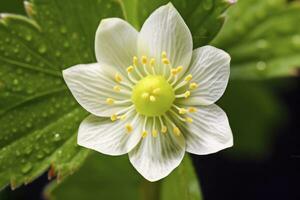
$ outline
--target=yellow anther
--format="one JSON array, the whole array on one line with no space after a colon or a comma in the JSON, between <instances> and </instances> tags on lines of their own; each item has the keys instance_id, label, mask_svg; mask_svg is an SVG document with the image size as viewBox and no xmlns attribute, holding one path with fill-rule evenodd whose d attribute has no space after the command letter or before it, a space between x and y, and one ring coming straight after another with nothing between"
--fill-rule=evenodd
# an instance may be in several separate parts
<instances>
[{"instance_id":1,"label":"yellow anther","mask_svg":"<svg viewBox=\"0 0 300 200\"><path fill-rule=\"evenodd\" d=\"M121 119L119 120L125 120L126 116L125 114L123 116L122 114L119 118Z\"/></svg>"},{"instance_id":2,"label":"yellow anther","mask_svg":"<svg viewBox=\"0 0 300 200\"><path fill-rule=\"evenodd\" d=\"M110 117L111 119L111 121L116 121L118 118L119 117L115 114L114 114Z\"/></svg>"},{"instance_id":3,"label":"yellow anther","mask_svg":"<svg viewBox=\"0 0 300 200\"><path fill-rule=\"evenodd\" d=\"M117 73L115 76L115 80L118 82L121 82L122 80L122 79L121 75Z\"/></svg>"},{"instance_id":4,"label":"yellow anther","mask_svg":"<svg viewBox=\"0 0 300 200\"><path fill-rule=\"evenodd\" d=\"M168 59L167 58L163 58L162 61L162 63L168 65L170 63Z\"/></svg>"},{"instance_id":5,"label":"yellow anther","mask_svg":"<svg viewBox=\"0 0 300 200\"><path fill-rule=\"evenodd\" d=\"M154 67L155 63L155 59L153 57L150 61L150 66L153 67Z\"/></svg>"},{"instance_id":6,"label":"yellow anther","mask_svg":"<svg viewBox=\"0 0 300 200\"><path fill-rule=\"evenodd\" d=\"M159 88L157 88L153 90L152 93L156 95L160 93L161 89Z\"/></svg>"},{"instance_id":7,"label":"yellow anther","mask_svg":"<svg viewBox=\"0 0 300 200\"><path fill-rule=\"evenodd\" d=\"M184 121L191 123L193 122L193 119L189 117L188 117L184 119L186 120Z\"/></svg>"},{"instance_id":8,"label":"yellow anther","mask_svg":"<svg viewBox=\"0 0 300 200\"><path fill-rule=\"evenodd\" d=\"M154 129L153 131L152 129L152 135L153 137L157 137L158 133L158 131Z\"/></svg>"},{"instance_id":9,"label":"yellow anther","mask_svg":"<svg viewBox=\"0 0 300 200\"><path fill-rule=\"evenodd\" d=\"M162 126L161 131L162 133L166 133L167 131L167 127L166 126Z\"/></svg>"},{"instance_id":10,"label":"yellow anther","mask_svg":"<svg viewBox=\"0 0 300 200\"><path fill-rule=\"evenodd\" d=\"M194 82L192 83L190 83L189 88L192 89L192 90L197 88L198 86L198 84Z\"/></svg>"},{"instance_id":11,"label":"yellow anther","mask_svg":"<svg viewBox=\"0 0 300 200\"><path fill-rule=\"evenodd\" d=\"M156 100L156 98L155 97L151 95L150 97L150 101L153 102L157 101Z\"/></svg>"},{"instance_id":12,"label":"yellow anther","mask_svg":"<svg viewBox=\"0 0 300 200\"><path fill-rule=\"evenodd\" d=\"M184 80L187 82L191 80L192 79L192 75L190 74L186 76Z\"/></svg>"},{"instance_id":13,"label":"yellow anther","mask_svg":"<svg viewBox=\"0 0 300 200\"><path fill-rule=\"evenodd\" d=\"M163 58L167 58L167 55L165 51L163 51L161 55L162 57Z\"/></svg>"},{"instance_id":14,"label":"yellow anther","mask_svg":"<svg viewBox=\"0 0 300 200\"><path fill-rule=\"evenodd\" d=\"M184 97L187 98L190 96L191 92L189 91L187 91L184 93Z\"/></svg>"},{"instance_id":15,"label":"yellow anther","mask_svg":"<svg viewBox=\"0 0 300 200\"><path fill-rule=\"evenodd\" d=\"M189 107L188 110L188 112L193 113L197 111L198 110L194 107Z\"/></svg>"},{"instance_id":16,"label":"yellow anther","mask_svg":"<svg viewBox=\"0 0 300 200\"><path fill-rule=\"evenodd\" d=\"M132 128L131 124L126 124L125 127L127 133L129 133L133 131L133 126Z\"/></svg>"},{"instance_id":17,"label":"yellow anther","mask_svg":"<svg viewBox=\"0 0 300 200\"><path fill-rule=\"evenodd\" d=\"M177 69L171 69L171 72L173 76L177 75L178 72Z\"/></svg>"},{"instance_id":18,"label":"yellow anther","mask_svg":"<svg viewBox=\"0 0 300 200\"><path fill-rule=\"evenodd\" d=\"M178 127L174 126L176 127L173 127L173 131L175 135L180 136L181 132Z\"/></svg>"},{"instance_id":19,"label":"yellow anther","mask_svg":"<svg viewBox=\"0 0 300 200\"><path fill-rule=\"evenodd\" d=\"M147 57L146 56L142 56L141 60L142 64L147 64Z\"/></svg>"},{"instance_id":20,"label":"yellow anther","mask_svg":"<svg viewBox=\"0 0 300 200\"><path fill-rule=\"evenodd\" d=\"M145 99L147 99L149 97L149 93L145 92L142 94L142 98Z\"/></svg>"},{"instance_id":21,"label":"yellow anther","mask_svg":"<svg viewBox=\"0 0 300 200\"><path fill-rule=\"evenodd\" d=\"M179 66L176 68L177 72L178 73L179 73L183 70L183 66Z\"/></svg>"},{"instance_id":22,"label":"yellow anther","mask_svg":"<svg viewBox=\"0 0 300 200\"><path fill-rule=\"evenodd\" d=\"M134 67L132 66L130 66L126 69L128 73L131 73L133 71Z\"/></svg>"},{"instance_id":23,"label":"yellow anther","mask_svg":"<svg viewBox=\"0 0 300 200\"><path fill-rule=\"evenodd\" d=\"M113 87L113 90L116 92L120 92L121 89L119 85L117 85Z\"/></svg>"},{"instance_id":24,"label":"yellow anther","mask_svg":"<svg viewBox=\"0 0 300 200\"><path fill-rule=\"evenodd\" d=\"M144 138L148 135L147 131L143 131L142 134L143 139Z\"/></svg>"},{"instance_id":25,"label":"yellow anther","mask_svg":"<svg viewBox=\"0 0 300 200\"><path fill-rule=\"evenodd\" d=\"M186 114L187 112L188 111L184 108L180 108L179 111L180 114Z\"/></svg>"},{"instance_id":26,"label":"yellow anther","mask_svg":"<svg viewBox=\"0 0 300 200\"><path fill-rule=\"evenodd\" d=\"M110 98L108 98L107 97L106 102L108 105L112 105L114 103L114 99Z\"/></svg>"},{"instance_id":27,"label":"yellow anther","mask_svg":"<svg viewBox=\"0 0 300 200\"><path fill-rule=\"evenodd\" d=\"M133 58L133 63L136 67L138 64L138 59L135 55Z\"/></svg>"}]
</instances>

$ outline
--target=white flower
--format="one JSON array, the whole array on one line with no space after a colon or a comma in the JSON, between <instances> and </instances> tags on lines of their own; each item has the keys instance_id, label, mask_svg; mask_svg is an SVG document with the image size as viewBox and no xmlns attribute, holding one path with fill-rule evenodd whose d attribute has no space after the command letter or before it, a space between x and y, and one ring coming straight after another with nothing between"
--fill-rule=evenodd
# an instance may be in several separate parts
<instances>
[{"instance_id":1,"label":"white flower","mask_svg":"<svg viewBox=\"0 0 300 200\"><path fill-rule=\"evenodd\" d=\"M192 37L188 28L181 16L171 3L156 9L145 22L140 32L136 30L124 20L116 18L102 20L96 33L95 50L98 63L77 65L63 71L64 78L72 93L81 106L91 113L80 125L78 133L78 144L85 147L110 155L120 155L128 153L130 161L139 173L150 181L156 181L166 176L179 165L183 158L185 151L195 154L203 155L213 153L233 145L233 138L226 114L221 108L214 104L224 93L229 77L230 56L224 51L211 46L206 46L193 50Z\"/></svg>"}]
</instances>

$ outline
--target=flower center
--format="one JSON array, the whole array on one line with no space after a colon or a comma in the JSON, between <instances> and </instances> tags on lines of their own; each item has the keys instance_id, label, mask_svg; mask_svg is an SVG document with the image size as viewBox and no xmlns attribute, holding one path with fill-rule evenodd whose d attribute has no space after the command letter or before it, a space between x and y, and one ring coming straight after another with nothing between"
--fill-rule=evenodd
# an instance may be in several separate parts
<instances>
[{"instance_id":1,"label":"flower center","mask_svg":"<svg viewBox=\"0 0 300 200\"><path fill-rule=\"evenodd\" d=\"M133 102L138 113L147 116L160 116L170 109L172 105L175 98L175 94L173 88L169 83L163 76L157 75L148 75L137 82L133 89L131 98Z\"/></svg>"}]
</instances>

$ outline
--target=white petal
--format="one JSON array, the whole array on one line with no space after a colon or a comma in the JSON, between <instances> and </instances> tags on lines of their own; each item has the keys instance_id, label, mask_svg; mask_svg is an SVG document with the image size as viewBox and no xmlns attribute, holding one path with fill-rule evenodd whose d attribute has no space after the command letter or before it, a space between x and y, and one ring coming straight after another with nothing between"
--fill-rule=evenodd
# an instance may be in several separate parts
<instances>
[{"instance_id":1,"label":"white petal","mask_svg":"<svg viewBox=\"0 0 300 200\"><path fill-rule=\"evenodd\" d=\"M170 2L168 5L162 6L153 12L143 25L138 39L138 47L140 55L147 55L153 57L157 59L157 63L160 63L161 57L161 53L165 51L172 65L175 67L182 65L184 68L184 70L188 67L191 59L193 46L192 41L192 37L190 31L182 18L174 6ZM160 71L162 73L162 66Z\"/></svg>"},{"instance_id":2,"label":"white petal","mask_svg":"<svg viewBox=\"0 0 300 200\"><path fill-rule=\"evenodd\" d=\"M118 93L112 90L116 84L112 78L109 78L102 68L97 62L93 64L82 64L71 67L63 71L63 76L66 83L73 95L81 106L85 108L89 112L98 116L110 116L115 113L122 110L130 105L132 103L128 103L117 105L109 105L105 102L107 98L112 98L118 100L123 100L130 99L129 95L122 92ZM126 90L125 86L122 90Z\"/></svg>"},{"instance_id":3,"label":"white petal","mask_svg":"<svg viewBox=\"0 0 300 200\"><path fill-rule=\"evenodd\" d=\"M232 134L226 114L221 108L214 104L207 106L197 106L197 112L190 115L194 122L183 125L184 133L185 131L186 147L186 151L194 154L203 155L217 152L221 150L233 146L233 138Z\"/></svg>"},{"instance_id":4,"label":"white petal","mask_svg":"<svg viewBox=\"0 0 300 200\"><path fill-rule=\"evenodd\" d=\"M121 72L123 75L127 75L126 68L132 64L132 60L133 56L137 55L137 43L138 33L130 24L123 20L118 18L109 18L101 21L96 33L95 44L95 51L98 62L108 64L105 66L109 66L114 68Z\"/></svg>"},{"instance_id":5,"label":"white petal","mask_svg":"<svg viewBox=\"0 0 300 200\"><path fill-rule=\"evenodd\" d=\"M185 102L185 104L196 105L208 105L212 104L218 100L223 94L226 88L229 79L230 69L230 56L224 51L211 46L205 46L194 50L191 65L187 73L193 75L193 79L192 81L198 83L198 88L192 91L191 95Z\"/></svg>"},{"instance_id":6,"label":"white petal","mask_svg":"<svg viewBox=\"0 0 300 200\"><path fill-rule=\"evenodd\" d=\"M141 140L139 144L131 151L129 153L129 157L130 161L137 171L145 178L150 181L156 181L161 179L165 177L173 171L181 162L184 156L185 150L185 142L183 136L175 136L172 132L164 133L159 133L157 137L153 137L150 131L150 134Z\"/></svg>"},{"instance_id":7,"label":"white petal","mask_svg":"<svg viewBox=\"0 0 300 200\"><path fill-rule=\"evenodd\" d=\"M112 122L109 118L101 118L91 115L90 115L81 123L78 132L78 144L87 148L92 149L104 154L113 155L121 155L127 153L135 147L139 141L141 137L141 129L139 116L134 122L135 115L128 116L128 120L120 120ZM127 134L125 126L130 121L133 128L133 132Z\"/></svg>"}]
</instances>

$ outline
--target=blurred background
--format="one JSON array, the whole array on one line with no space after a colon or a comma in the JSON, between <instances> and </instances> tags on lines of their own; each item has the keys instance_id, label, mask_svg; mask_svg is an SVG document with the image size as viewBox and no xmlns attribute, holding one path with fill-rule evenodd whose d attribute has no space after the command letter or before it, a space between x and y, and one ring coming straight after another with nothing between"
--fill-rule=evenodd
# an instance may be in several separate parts
<instances>
[{"instance_id":1,"label":"blurred background","mask_svg":"<svg viewBox=\"0 0 300 200\"><path fill-rule=\"evenodd\" d=\"M276 78L263 81L231 81L225 94L218 103L226 112L228 116L233 130L235 141L235 146L219 153L205 156L192 156L200 182L203 194L205 200L217 200L222 199L241 200L262 200L269 199L278 200L286 199L295 200L300 199L299 185L300 175L300 134L299 136L300 114L300 71L297 71L293 77L287 78ZM12 200L43 199L42 193L43 189L48 182L46 173L34 182L13 191L9 188L4 189L0 195L0 200ZM0 0L0 12L25 14L22 0Z\"/></svg>"}]
</instances>

